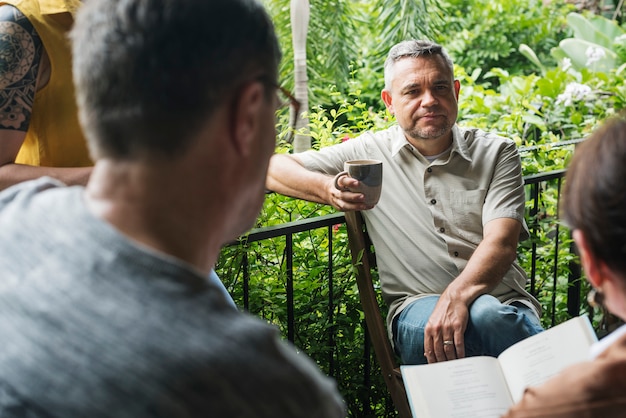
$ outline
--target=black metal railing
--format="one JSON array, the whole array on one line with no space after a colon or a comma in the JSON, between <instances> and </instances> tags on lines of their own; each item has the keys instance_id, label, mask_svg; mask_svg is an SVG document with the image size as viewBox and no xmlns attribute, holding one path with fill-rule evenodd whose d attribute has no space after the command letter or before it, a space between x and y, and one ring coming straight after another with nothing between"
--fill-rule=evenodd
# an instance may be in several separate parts
<instances>
[{"instance_id":1,"label":"black metal railing","mask_svg":"<svg viewBox=\"0 0 626 418\"><path fill-rule=\"evenodd\" d=\"M342 212L252 230L237 242L226 248L240 250L227 256L238 259L218 262L217 270L238 303L246 310L279 325L286 337L313 357L328 374L339 379L358 371L348 370L342 364L342 355L337 348L337 321L353 313L354 305L348 309L342 300L347 291L343 288L335 290L335 272L341 268L341 275L352 274L345 269L350 263L350 255L346 245L347 236L336 231L346 222ZM529 275L529 290L540 299L544 308L543 322L547 327L580 313L581 289L580 271L571 255L569 232L558 222L558 202L565 170L560 170L525 177L527 200L527 221L532 238L519 246L520 262ZM325 321L328 334L324 338L307 336L307 326L296 328L300 316L309 315L308 307L295 305L294 277L307 273L307 268L317 269L321 272L314 277L323 277L325 289L319 292L325 299L327 304L324 315L318 314L319 321ZM366 416L373 413L373 403L380 402L372 392L374 375L369 343L364 323L354 324L361 328L363 360L361 386L354 401L362 404L354 408L362 412L351 412L351 416ZM283 313L278 315L256 300L258 287L262 287L263 281L251 285L251 281L261 266L265 269L269 266L276 269L275 273L262 272L266 278L274 275L284 281L284 292L279 293L283 308L272 309ZM294 262L294 241L302 235L318 233L325 246L313 246L308 250L320 260L312 267L305 261ZM255 245L276 247L276 258L259 260L259 254L250 250ZM566 312L561 308L562 296L557 299L558 292L565 293L568 302ZM317 353L316 344L326 346L327 354ZM346 386L352 383L340 383L351 380L345 379L339 383L340 389L347 390ZM277 296L264 296L268 302L274 303ZM560 257L568 257L569 263L564 263ZM325 251L325 257L319 253L320 247Z\"/></svg>"}]
</instances>

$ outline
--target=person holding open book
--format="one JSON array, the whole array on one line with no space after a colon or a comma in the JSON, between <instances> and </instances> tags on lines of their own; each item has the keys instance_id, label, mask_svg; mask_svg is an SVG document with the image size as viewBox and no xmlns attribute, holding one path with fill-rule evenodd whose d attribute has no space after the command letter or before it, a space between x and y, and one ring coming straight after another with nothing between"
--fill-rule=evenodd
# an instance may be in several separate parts
<instances>
[{"instance_id":1,"label":"person holding open book","mask_svg":"<svg viewBox=\"0 0 626 418\"><path fill-rule=\"evenodd\" d=\"M404 365L430 363L477 355L497 356L509 346L541 331L539 303L525 289L527 277L516 261L518 241L529 236L524 221L525 198L520 159L514 141L481 130L456 126L460 83L454 77L452 60L441 46L430 41L410 40L392 46L384 66L385 86L380 96L398 123L386 130L366 133L349 141L319 150L291 155L277 154L272 157L266 183L269 190L299 198L331 205L342 211L362 210L376 251L382 292L389 309L387 324L391 340ZM352 191L360 186L358 181L346 176L335 178L347 160L377 159L383 162L382 193L376 206L365 204L364 194Z\"/></svg>"},{"instance_id":2,"label":"person holding open book","mask_svg":"<svg viewBox=\"0 0 626 418\"><path fill-rule=\"evenodd\" d=\"M567 173L562 203L562 216L573 232L573 237L579 250L581 262L587 277L593 288L591 300L602 304L607 310L623 320L626 319L626 112L610 119L577 148ZM528 388L520 402L510 409L505 418L536 417L599 417L606 418L626 416L626 326L622 326L591 347L590 361L571 366L555 377L540 386Z\"/></svg>"}]
</instances>

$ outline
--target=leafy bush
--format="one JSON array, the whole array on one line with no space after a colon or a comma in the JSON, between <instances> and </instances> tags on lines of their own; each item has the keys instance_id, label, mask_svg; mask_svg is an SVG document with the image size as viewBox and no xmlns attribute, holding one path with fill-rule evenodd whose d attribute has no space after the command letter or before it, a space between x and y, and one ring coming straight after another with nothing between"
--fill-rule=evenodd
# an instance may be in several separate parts
<instances>
[{"instance_id":1,"label":"leafy bush","mask_svg":"<svg viewBox=\"0 0 626 418\"><path fill-rule=\"evenodd\" d=\"M517 50L520 44L530 45L541 59L549 64L555 63L550 54L551 48L557 46L560 40L568 35L564 17L568 10L572 10L574 6L558 1L543 5L541 0L515 0L503 1L481 0L447 0L441 5L447 12L446 27L437 39L449 52L457 64L471 72L479 69L479 75L485 74L493 68L505 68L513 75L529 74L529 67L524 56Z\"/></svg>"},{"instance_id":2,"label":"leafy bush","mask_svg":"<svg viewBox=\"0 0 626 418\"><path fill-rule=\"evenodd\" d=\"M609 72L616 69L618 73L624 70L616 68L626 63L626 30L613 21L601 16L591 15L584 16L578 13L569 13L567 17L567 23L573 32L573 37L561 40L558 46L551 49L551 55L558 61L565 60L577 70L589 69L593 71ZM526 45L522 44L519 49L525 56L543 72L545 71L544 65L531 48Z\"/></svg>"}]
</instances>

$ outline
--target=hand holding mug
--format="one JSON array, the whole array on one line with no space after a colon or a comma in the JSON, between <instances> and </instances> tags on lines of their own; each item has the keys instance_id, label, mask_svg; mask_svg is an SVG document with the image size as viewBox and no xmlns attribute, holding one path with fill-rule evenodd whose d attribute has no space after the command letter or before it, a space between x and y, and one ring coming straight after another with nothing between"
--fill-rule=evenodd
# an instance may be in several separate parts
<instances>
[{"instance_id":1,"label":"hand holding mug","mask_svg":"<svg viewBox=\"0 0 626 418\"><path fill-rule=\"evenodd\" d=\"M382 184L382 161L376 160L353 160L344 162L344 170L335 176L335 186L337 189L344 190L338 183L342 177L347 176L355 179L359 181L359 186L355 188L348 188L348 190L357 193L362 193L365 197L364 203L369 206L374 206L378 201L380 197Z\"/></svg>"}]
</instances>

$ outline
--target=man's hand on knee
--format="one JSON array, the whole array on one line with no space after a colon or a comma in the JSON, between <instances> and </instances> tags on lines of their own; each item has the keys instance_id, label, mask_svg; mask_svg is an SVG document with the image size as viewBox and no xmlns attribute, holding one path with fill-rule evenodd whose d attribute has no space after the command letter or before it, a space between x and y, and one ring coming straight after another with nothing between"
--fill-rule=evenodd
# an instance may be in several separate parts
<instances>
[{"instance_id":1,"label":"man's hand on knee","mask_svg":"<svg viewBox=\"0 0 626 418\"><path fill-rule=\"evenodd\" d=\"M424 339L425 356L429 363L451 360L465 357L464 334L469 318L469 312L468 308L464 303L452 300L442 295L439 300L434 309L425 328Z\"/></svg>"}]
</instances>

